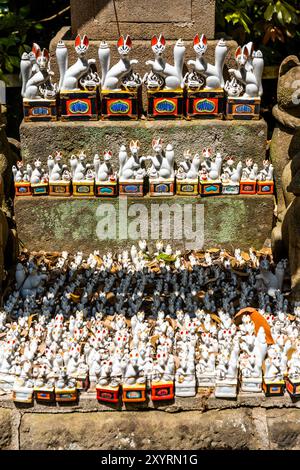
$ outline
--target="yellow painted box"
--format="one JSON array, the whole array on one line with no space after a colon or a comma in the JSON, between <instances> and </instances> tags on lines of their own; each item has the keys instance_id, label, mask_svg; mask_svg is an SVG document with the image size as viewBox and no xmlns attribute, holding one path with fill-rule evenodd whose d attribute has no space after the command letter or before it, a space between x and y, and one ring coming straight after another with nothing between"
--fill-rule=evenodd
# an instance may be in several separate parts
<instances>
[{"instance_id":1,"label":"yellow painted box","mask_svg":"<svg viewBox=\"0 0 300 470\"><path fill-rule=\"evenodd\" d=\"M95 181L85 181L81 182L73 182L73 196L76 197L90 197L95 195L94 182Z\"/></svg>"}]
</instances>

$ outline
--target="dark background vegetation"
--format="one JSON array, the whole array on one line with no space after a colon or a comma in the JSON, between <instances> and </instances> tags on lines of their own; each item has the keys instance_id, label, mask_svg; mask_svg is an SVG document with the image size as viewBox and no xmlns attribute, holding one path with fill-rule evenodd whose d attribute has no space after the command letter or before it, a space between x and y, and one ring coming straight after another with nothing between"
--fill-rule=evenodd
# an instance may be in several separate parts
<instances>
[{"instance_id":1,"label":"dark background vegetation","mask_svg":"<svg viewBox=\"0 0 300 470\"><path fill-rule=\"evenodd\" d=\"M216 37L233 37L240 45L250 40L255 42L255 48L263 51L266 66L278 66L284 57L291 54L299 55L300 47L300 0L216 0ZM19 74L19 63L22 52L30 50L32 42L37 42L43 47L48 47L51 39L59 30L62 26L71 24L70 17L69 0L0 0L0 78L11 84L11 75ZM22 113L19 90L14 87L7 87L7 104L8 134L17 136ZM276 100L276 78L266 80L267 81L262 105L264 116L272 126L271 109ZM272 74L275 78L277 72L275 68Z\"/></svg>"}]
</instances>

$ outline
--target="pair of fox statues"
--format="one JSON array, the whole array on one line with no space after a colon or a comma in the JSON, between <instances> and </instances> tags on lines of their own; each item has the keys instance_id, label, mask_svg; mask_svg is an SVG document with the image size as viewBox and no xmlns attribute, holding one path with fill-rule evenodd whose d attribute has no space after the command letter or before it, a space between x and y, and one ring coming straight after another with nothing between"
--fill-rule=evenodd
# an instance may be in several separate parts
<instances>
[{"instance_id":1,"label":"pair of fox statues","mask_svg":"<svg viewBox=\"0 0 300 470\"><path fill-rule=\"evenodd\" d=\"M203 34L194 36L193 47L196 55L195 59L187 61L188 70L184 74L186 46L180 38L174 46L174 64L169 64L164 57L166 42L164 35L153 36L151 43L154 60L147 60L145 64L151 69L142 76L134 69L139 61L129 58L133 43L130 36L121 36L118 41L117 48L120 59L111 67L111 51L107 42L101 42L97 52L102 76L98 74L96 60L88 58L89 40L87 36L77 36L75 40L75 50L78 57L75 63L69 67L68 49L62 40L56 46L56 59L60 75L59 84L53 83L53 74L51 70L49 52L34 44L31 53L24 53L21 60L22 94L24 101L25 120L57 119L56 97L60 96L60 117L64 120L90 117L95 121L98 117L96 90L101 89L101 115L105 118L122 117L139 118L141 109L140 90L143 83L147 89L148 101L148 118L185 117L222 118L224 113L230 119L258 119L262 92L262 78L264 63L262 51L254 51L252 42L237 48L235 54L236 68L229 69L229 79L224 81L224 65L228 50L226 43L223 39L219 40L215 49L215 64L210 64L205 57L208 46L207 38ZM37 104L36 100L50 101L50 105L41 102ZM226 112L224 109L226 93Z\"/></svg>"}]
</instances>

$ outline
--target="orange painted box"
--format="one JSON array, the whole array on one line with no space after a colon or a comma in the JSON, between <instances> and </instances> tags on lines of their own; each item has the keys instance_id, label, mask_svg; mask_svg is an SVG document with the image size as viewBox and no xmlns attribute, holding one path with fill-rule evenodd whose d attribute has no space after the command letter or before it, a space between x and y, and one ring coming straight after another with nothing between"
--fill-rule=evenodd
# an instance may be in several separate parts
<instances>
[{"instance_id":1,"label":"orange painted box","mask_svg":"<svg viewBox=\"0 0 300 470\"><path fill-rule=\"evenodd\" d=\"M282 379L282 381L273 381L275 382L263 380L263 390L265 394L267 397L276 396L283 396L284 394L285 387L285 383Z\"/></svg>"},{"instance_id":2,"label":"orange painted box","mask_svg":"<svg viewBox=\"0 0 300 470\"><path fill-rule=\"evenodd\" d=\"M93 121L98 120L98 107L99 95L98 90L88 91L82 90L77 91L60 91L60 115L62 121Z\"/></svg>"},{"instance_id":3,"label":"orange painted box","mask_svg":"<svg viewBox=\"0 0 300 470\"><path fill-rule=\"evenodd\" d=\"M141 384L135 383L137 384L129 385L123 385L122 388L122 396L123 402L128 403L146 402L146 386L145 384Z\"/></svg>"},{"instance_id":4,"label":"orange painted box","mask_svg":"<svg viewBox=\"0 0 300 470\"><path fill-rule=\"evenodd\" d=\"M184 112L184 105L185 99L184 94L184 90L178 89L174 90L147 91L148 106L147 115L148 119L182 119Z\"/></svg>"},{"instance_id":5,"label":"orange painted box","mask_svg":"<svg viewBox=\"0 0 300 470\"><path fill-rule=\"evenodd\" d=\"M170 381L166 382L152 382L151 387L151 397L152 401L159 401L170 400L174 399L174 383L173 381Z\"/></svg>"},{"instance_id":6,"label":"orange painted box","mask_svg":"<svg viewBox=\"0 0 300 470\"><path fill-rule=\"evenodd\" d=\"M50 180L49 185L49 195L51 196L62 197L66 197L71 196L71 183L66 181L62 181L52 182Z\"/></svg>"},{"instance_id":7,"label":"orange painted box","mask_svg":"<svg viewBox=\"0 0 300 470\"><path fill-rule=\"evenodd\" d=\"M253 195L257 193L257 186L256 181L240 181L240 194Z\"/></svg>"},{"instance_id":8,"label":"orange painted box","mask_svg":"<svg viewBox=\"0 0 300 470\"><path fill-rule=\"evenodd\" d=\"M291 397L294 398L299 398L300 396L300 380L297 380L295 381L288 377L286 379L285 385L286 383L286 389Z\"/></svg>"},{"instance_id":9,"label":"orange painted box","mask_svg":"<svg viewBox=\"0 0 300 470\"><path fill-rule=\"evenodd\" d=\"M186 115L188 119L222 119L224 111L224 89L217 89L213 90L203 89L204 90L197 91L187 90L186 107Z\"/></svg>"},{"instance_id":10,"label":"orange painted box","mask_svg":"<svg viewBox=\"0 0 300 470\"><path fill-rule=\"evenodd\" d=\"M274 181L258 181L257 184L257 194L262 195L274 194Z\"/></svg>"},{"instance_id":11,"label":"orange painted box","mask_svg":"<svg viewBox=\"0 0 300 470\"><path fill-rule=\"evenodd\" d=\"M96 396L98 401L100 401L112 403L117 403L119 402L120 388L119 386L115 387L107 386L101 386L97 385L96 388Z\"/></svg>"},{"instance_id":12,"label":"orange painted box","mask_svg":"<svg viewBox=\"0 0 300 470\"><path fill-rule=\"evenodd\" d=\"M55 400L55 398L54 387L34 387L34 395L37 402L47 402L47 403L56 401Z\"/></svg>"},{"instance_id":13,"label":"orange painted box","mask_svg":"<svg viewBox=\"0 0 300 470\"><path fill-rule=\"evenodd\" d=\"M15 192L16 196L31 196L32 194L31 190L31 186L30 182L15 182Z\"/></svg>"},{"instance_id":14,"label":"orange painted box","mask_svg":"<svg viewBox=\"0 0 300 470\"><path fill-rule=\"evenodd\" d=\"M140 95L141 95L139 91L127 91L119 90L121 91L101 90L101 118L104 120L118 120L122 119L129 120L137 120L140 116Z\"/></svg>"}]
</instances>

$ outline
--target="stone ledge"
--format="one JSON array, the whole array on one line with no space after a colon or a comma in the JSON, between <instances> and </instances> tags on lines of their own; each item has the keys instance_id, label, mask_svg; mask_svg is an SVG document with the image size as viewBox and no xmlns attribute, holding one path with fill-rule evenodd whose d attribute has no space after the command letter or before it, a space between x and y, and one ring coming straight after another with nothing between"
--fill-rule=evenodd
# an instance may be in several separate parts
<instances>
[{"instance_id":1,"label":"stone ledge","mask_svg":"<svg viewBox=\"0 0 300 470\"><path fill-rule=\"evenodd\" d=\"M151 141L155 137L162 137L165 143L170 143L174 146L176 161L182 161L184 149L190 148L192 153L201 152L203 148L210 147L214 152L220 151L224 157L233 156L238 160L244 161L250 157L261 166L266 154L267 128L266 122L262 119L258 121L242 121L210 120L202 120L146 121L148 120L129 121L51 122L42 123L38 122L30 123L23 121L20 127L20 133L22 156L26 163L33 163L36 158L40 158L46 164L47 156L57 150L61 150L66 161L73 153L77 153L82 150L86 152L89 159L92 160L95 153L101 153L106 149L111 149L113 153L112 163L118 168L118 153L121 145L125 144L129 150L129 141L138 139L141 143L140 155L148 155L152 153Z\"/></svg>"},{"instance_id":2,"label":"stone ledge","mask_svg":"<svg viewBox=\"0 0 300 470\"><path fill-rule=\"evenodd\" d=\"M237 247L247 250L251 247L260 249L271 234L273 218L274 200L273 196L217 196L205 198L176 196L160 198L152 198L148 196L141 198L92 198L82 199L72 197L68 198L44 197L15 197L15 217L21 240L29 251L66 251L73 253L80 250L87 254L97 249L102 252L111 251L118 251L128 248L139 239L147 239L149 247L153 247L158 239L162 239L162 216L165 224L164 226L171 229L163 238L171 242L173 249L193 249L190 242L198 241L196 249L200 249L203 241L204 248L219 247L230 249ZM102 234L99 238L99 230L103 230L104 219L108 228L115 231L115 238L105 239ZM129 238L126 224L131 228L132 223L139 223L135 239ZM165 212L155 219L153 215L159 211L158 206ZM179 217L179 222L175 223L174 208ZM194 233L189 234L187 224ZM167 213L171 215L167 224ZM194 231L198 231L197 239ZM258 221L255 225L252 221ZM185 212L188 208L190 213Z\"/></svg>"}]
</instances>

